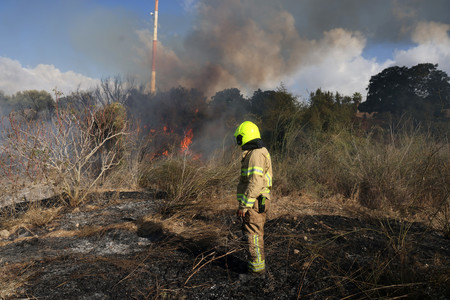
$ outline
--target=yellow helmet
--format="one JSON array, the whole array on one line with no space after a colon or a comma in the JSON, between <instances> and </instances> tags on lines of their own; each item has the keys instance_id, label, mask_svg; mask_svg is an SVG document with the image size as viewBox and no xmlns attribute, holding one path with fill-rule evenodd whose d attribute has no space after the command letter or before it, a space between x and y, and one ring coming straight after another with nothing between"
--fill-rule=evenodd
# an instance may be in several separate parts
<instances>
[{"instance_id":1,"label":"yellow helmet","mask_svg":"<svg viewBox=\"0 0 450 300\"><path fill-rule=\"evenodd\" d=\"M253 123L249 121L246 121L239 125L234 134L235 137L238 145L241 146L245 145L246 143L250 141L259 138L260 140L260 133L258 127Z\"/></svg>"}]
</instances>

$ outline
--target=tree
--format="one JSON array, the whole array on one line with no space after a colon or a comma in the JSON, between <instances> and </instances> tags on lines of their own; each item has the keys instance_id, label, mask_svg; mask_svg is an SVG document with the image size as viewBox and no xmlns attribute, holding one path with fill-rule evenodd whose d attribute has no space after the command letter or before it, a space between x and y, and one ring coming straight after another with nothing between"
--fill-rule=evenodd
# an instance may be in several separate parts
<instances>
[{"instance_id":1,"label":"tree","mask_svg":"<svg viewBox=\"0 0 450 300\"><path fill-rule=\"evenodd\" d=\"M328 131L341 128L347 124L351 123L356 112L356 107L361 98L360 93L354 93L352 97L347 96L343 96L338 93L334 94L328 91L324 93L320 88L317 91L310 94L310 105L306 114L305 120L308 128L313 130Z\"/></svg>"},{"instance_id":2,"label":"tree","mask_svg":"<svg viewBox=\"0 0 450 300\"><path fill-rule=\"evenodd\" d=\"M285 143L285 138L287 133L292 126L300 125L300 105L296 97L287 91L282 84L276 91L270 90L266 91L256 90L250 100L251 106L250 111L256 118L261 120L260 129L263 140L267 141L273 150L278 150L282 148Z\"/></svg>"},{"instance_id":3,"label":"tree","mask_svg":"<svg viewBox=\"0 0 450 300\"><path fill-rule=\"evenodd\" d=\"M17 93L10 98L11 107L27 119L35 119L39 117L46 119L50 119L54 111L55 107L55 103L51 96L48 92L44 91L30 90L25 91Z\"/></svg>"},{"instance_id":4,"label":"tree","mask_svg":"<svg viewBox=\"0 0 450 300\"><path fill-rule=\"evenodd\" d=\"M10 101L11 101L9 96L5 95L3 91L1 89L0 92L0 117L8 114L11 110L11 105Z\"/></svg>"},{"instance_id":5,"label":"tree","mask_svg":"<svg viewBox=\"0 0 450 300\"><path fill-rule=\"evenodd\" d=\"M410 68L394 66L386 69L376 75L371 77L368 89L367 100L359 105L359 110L363 112L374 112L383 113L388 112L396 116L402 115L403 113L408 112L417 119L424 119L439 116L442 110L450 107L450 79L446 73L437 69L438 65L428 63L424 64L419 64Z\"/></svg>"},{"instance_id":6,"label":"tree","mask_svg":"<svg viewBox=\"0 0 450 300\"><path fill-rule=\"evenodd\" d=\"M210 110L213 118L221 118L225 120L232 120L236 123L242 122L244 117L248 112L249 106L249 101L244 98L239 89L235 88L232 88L217 92L211 99L209 103Z\"/></svg>"}]
</instances>

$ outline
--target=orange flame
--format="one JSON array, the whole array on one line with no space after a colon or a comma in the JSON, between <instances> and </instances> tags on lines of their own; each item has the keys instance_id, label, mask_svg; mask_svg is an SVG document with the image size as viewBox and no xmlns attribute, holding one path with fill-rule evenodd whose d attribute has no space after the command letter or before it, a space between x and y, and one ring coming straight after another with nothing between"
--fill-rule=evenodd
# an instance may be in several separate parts
<instances>
[{"instance_id":1,"label":"orange flame","mask_svg":"<svg viewBox=\"0 0 450 300\"><path fill-rule=\"evenodd\" d=\"M193 137L193 133L192 129L189 129L185 134L184 138L183 139L180 144L181 150L182 152L187 151L189 147L192 142Z\"/></svg>"}]
</instances>

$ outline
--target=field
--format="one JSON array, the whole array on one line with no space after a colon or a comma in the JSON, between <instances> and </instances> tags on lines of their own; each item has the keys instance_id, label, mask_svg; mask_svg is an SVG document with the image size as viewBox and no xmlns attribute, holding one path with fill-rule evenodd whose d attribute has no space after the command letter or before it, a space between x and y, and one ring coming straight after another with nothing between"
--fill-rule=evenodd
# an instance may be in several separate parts
<instances>
[{"instance_id":1,"label":"field","mask_svg":"<svg viewBox=\"0 0 450 300\"><path fill-rule=\"evenodd\" d=\"M235 202L232 196L216 197L207 200L212 206L198 204L169 215L161 211L167 195L153 192L106 192L93 195L78 208L56 208L49 202L31 207L17 219L3 224L9 231L0 241L1 267L2 271L0 296L5 299L25 298L36 299L242 299L378 299L382 298L445 299L449 296L449 263L450 243L443 233L416 222L401 222L396 219L378 216L357 204L334 199L313 199L303 196L281 197L275 202L266 226L266 250L268 258L268 274L266 279L247 282L239 282L239 274L245 267L239 222L234 215Z\"/></svg>"},{"instance_id":2,"label":"field","mask_svg":"<svg viewBox=\"0 0 450 300\"><path fill-rule=\"evenodd\" d=\"M163 100L142 101L151 107L139 110L160 113L138 123L139 118L127 118L130 108L116 102L98 106L55 108L41 119L12 114L2 125L0 151L1 192L0 201L0 299L360 299L448 299L450 295L450 201L450 149L448 139L448 120L440 120L427 127L412 120L355 120L356 100L317 91L310 106L302 106L285 90L255 93L253 101L257 109L246 115L239 115L247 100L243 99L239 109L224 112L223 107L237 105L225 97L222 102L205 104L202 97L196 100L196 93L175 89L175 103L170 102L170 93L159 95ZM238 181L240 149L234 145L232 134L238 118L245 116L257 122L270 151L274 168L273 197L265 229L265 242L268 270L265 279L242 281L239 276L245 269L246 261L239 220L235 217L235 189ZM92 99L79 94L75 100Z\"/></svg>"}]
</instances>

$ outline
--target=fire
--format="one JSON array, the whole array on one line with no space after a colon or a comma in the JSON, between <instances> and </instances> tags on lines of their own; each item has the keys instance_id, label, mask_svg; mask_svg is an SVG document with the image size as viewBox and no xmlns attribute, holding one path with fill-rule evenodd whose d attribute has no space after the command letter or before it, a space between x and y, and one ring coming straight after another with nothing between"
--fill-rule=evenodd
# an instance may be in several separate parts
<instances>
[{"instance_id":1,"label":"fire","mask_svg":"<svg viewBox=\"0 0 450 300\"><path fill-rule=\"evenodd\" d=\"M190 145L191 144L192 144L193 135L193 131L194 130L190 129L185 133L185 135L183 139L180 144L181 150L183 152L187 151Z\"/></svg>"},{"instance_id":2,"label":"fire","mask_svg":"<svg viewBox=\"0 0 450 300\"><path fill-rule=\"evenodd\" d=\"M194 153L189 149L193 142L194 134L192 127L188 125L184 131L184 134L180 135L180 131L183 132L177 127L173 128L168 125L164 125L158 128L160 129L151 128L147 128L149 137L154 146L155 151L149 156L149 160L157 159L161 157L171 157L173 149L169 149L172 143L178 140L179 145L176 151L181 154L187 155L194 160L200 159L202 155Z\"/></svg>"}]
</instances>

